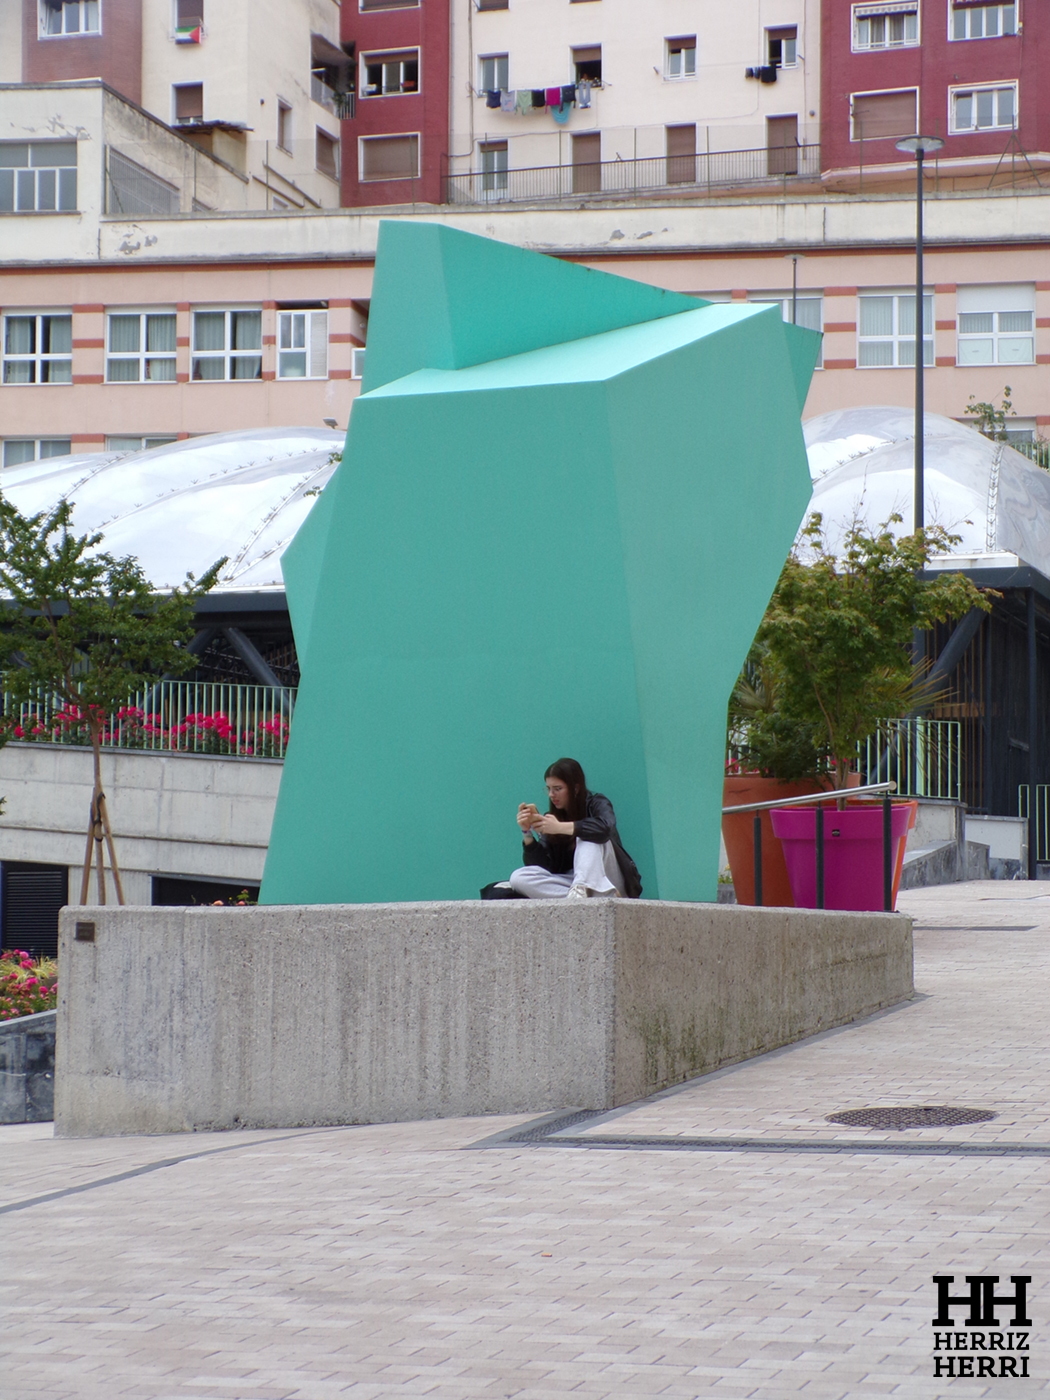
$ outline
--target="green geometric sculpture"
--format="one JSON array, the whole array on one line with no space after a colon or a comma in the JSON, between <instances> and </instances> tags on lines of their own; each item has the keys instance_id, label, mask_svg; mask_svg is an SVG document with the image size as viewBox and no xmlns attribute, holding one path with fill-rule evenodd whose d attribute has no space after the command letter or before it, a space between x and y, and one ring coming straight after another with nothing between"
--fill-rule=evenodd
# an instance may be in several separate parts
<instances>
[{"instance_id":1,"label":"green geometric sculpture","mask_svg":"<svg viewBox=\"0 0 1050 1400\"><path fill-rule=\"evenodd\" d=\"M542 770L561 753L579 758L592 786L613 798L623 841L639 865L647 897L692 901L715 896L727 700L811 496L800 418L821 338L784 323L776 306L709 304L440 227L383 223L380 233L363 392L354 406L342 463L284 557L283 568L302 677L260 898L267 904L467 899L520 863L516 804L542 798Z\"/></svg>"}]
</instances>

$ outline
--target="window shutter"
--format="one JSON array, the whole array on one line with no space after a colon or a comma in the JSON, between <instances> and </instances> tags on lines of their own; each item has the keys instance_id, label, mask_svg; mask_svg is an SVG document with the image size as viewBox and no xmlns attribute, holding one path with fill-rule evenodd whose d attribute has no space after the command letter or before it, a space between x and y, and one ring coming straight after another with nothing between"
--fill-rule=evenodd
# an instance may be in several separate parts
<instances>
[{"instance_id":1,"label":"window shutter","mask_svg":"<svg viewBox=\"0 0 1050 1400\"><path fill-rule=\"evenodd\" d=\"M917 129L916 93L913 89L899 92L854 95L852 99L853 139L866 140L914 135Z\"/></svg>"},{"instance_id":2,"label":"window shutter","mask_svg":"<svg viewBox=\"0 0 1050 1400\"><path fill-rule=\"evenodd\" d=\"M322 310L309 312L309 341L310 363L308 373L311 378L328 378L328 311Z\"/></svg>"}]
</instances>

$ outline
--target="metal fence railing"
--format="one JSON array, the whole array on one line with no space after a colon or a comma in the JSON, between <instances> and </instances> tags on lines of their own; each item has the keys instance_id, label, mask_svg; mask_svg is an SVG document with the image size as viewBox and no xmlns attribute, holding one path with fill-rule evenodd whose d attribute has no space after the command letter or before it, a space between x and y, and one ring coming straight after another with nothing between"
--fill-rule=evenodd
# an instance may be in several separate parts
<instances>
[{"instance_id":1,"label":"metal fence railing","mask_svg":"<svg viewBox=\"0 0 1050 1400\"><path fill-rule=\"evenodd\" d=\"M1010 441L1009 445L1026 457L1036 465L1050 471L1050 440L1037 440L1035 441Z\"/></svg>"},{"instance_id":2,"label":"metal fence railing","mask_svg":"<svg viewBox=\"0 0 1050 1400\"><path fill-rule=\"evenodd\" d=\"M961 726L960 721L917 718L884 720L861 747L860 761L869 781L893 780L899 796L961 800L963 766Z\"/></svg>"},{"instance_id":3,"label":"metal fence railing","mask_svg":"<svg viewBox=\"0 0 1050 1400\"><path fill-rule=\"evenodd\" d=\"M493 169L446 176L446 201L453 204L474 204L569 198L582 195L626 195L661 190L688 195L719 187L772 181L779 184L801 178L820 177L820 144L805 145L763 148L505 170Z\"/></svg>"},{"instance_id":4,"label":"metal fence railing","mask_svg":"<svg viewBox=\"0 0 1050 1400\"><path fill-rule=\"evenodd\" d=\"M296 691L255 685L163 681L129 698L128 703L103 722L103 745L121 749L171 751L255 758L284 758ZM44 690L18 705L4 691L1 720L8 738L16 742L33 742L84 746L90 743L87 713L82 707L66 705Z\"/></svg>"},{"instance_id":5,"label":"metal fence railing","mask_svg":"<svg viewBox=\"0 0 1050 1400\"><path fill-rule=\"evenodd\" d=\"M1041 863L1050 862L1050 809L1050 785L1038 784L1036 788L1036 862ZM1018 816L1026 820L1029 816L1029 784L1020 784L1018 790Z\"/></svg>"}]
</instances>

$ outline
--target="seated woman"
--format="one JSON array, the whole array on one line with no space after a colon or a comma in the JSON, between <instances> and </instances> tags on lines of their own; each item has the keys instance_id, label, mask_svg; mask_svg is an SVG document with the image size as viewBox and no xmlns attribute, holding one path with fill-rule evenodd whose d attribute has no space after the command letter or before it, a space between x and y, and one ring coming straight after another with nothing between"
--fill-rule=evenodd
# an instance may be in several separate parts
<instances>
[{"instance_id":1,"label":"seated woman","mask_svg":"<svg viewBox=\"0 0 1050 1400\"><path fill-rule=\"evenodd\" d=\"M516 817L523 834L524 865L510 874L509 884L518 895L533 898L639 897L642 887L637 868L619 840L612 803L602 794L589 792L581 765L571 758L562 758L553 763L544 774L549 797L549 811L542 815L534 804L521 803Z\"/></svg>"}]
</instances>

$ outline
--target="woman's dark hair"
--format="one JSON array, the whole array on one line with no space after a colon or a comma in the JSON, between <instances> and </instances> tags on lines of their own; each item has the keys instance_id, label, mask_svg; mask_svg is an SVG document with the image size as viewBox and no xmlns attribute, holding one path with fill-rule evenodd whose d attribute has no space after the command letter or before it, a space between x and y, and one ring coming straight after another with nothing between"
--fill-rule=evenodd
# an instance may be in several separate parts
<instances>
[{"instance_id":1,"label":"woman's dark hair","mask_svg":"<svg viewBox=\"0 0 1050 1400\"><path fill-rule=\"evenodd\" d=\"M569 821L582 820L586 815L587 786L584 772L580 764L572 758L560 758L549 766L544 775L545 780L554 777L565 783L569 790L570 796L567 808L562 810ZM555 809L552 803L549 809L554 814Z\"/></svg>"}]
</instances>

